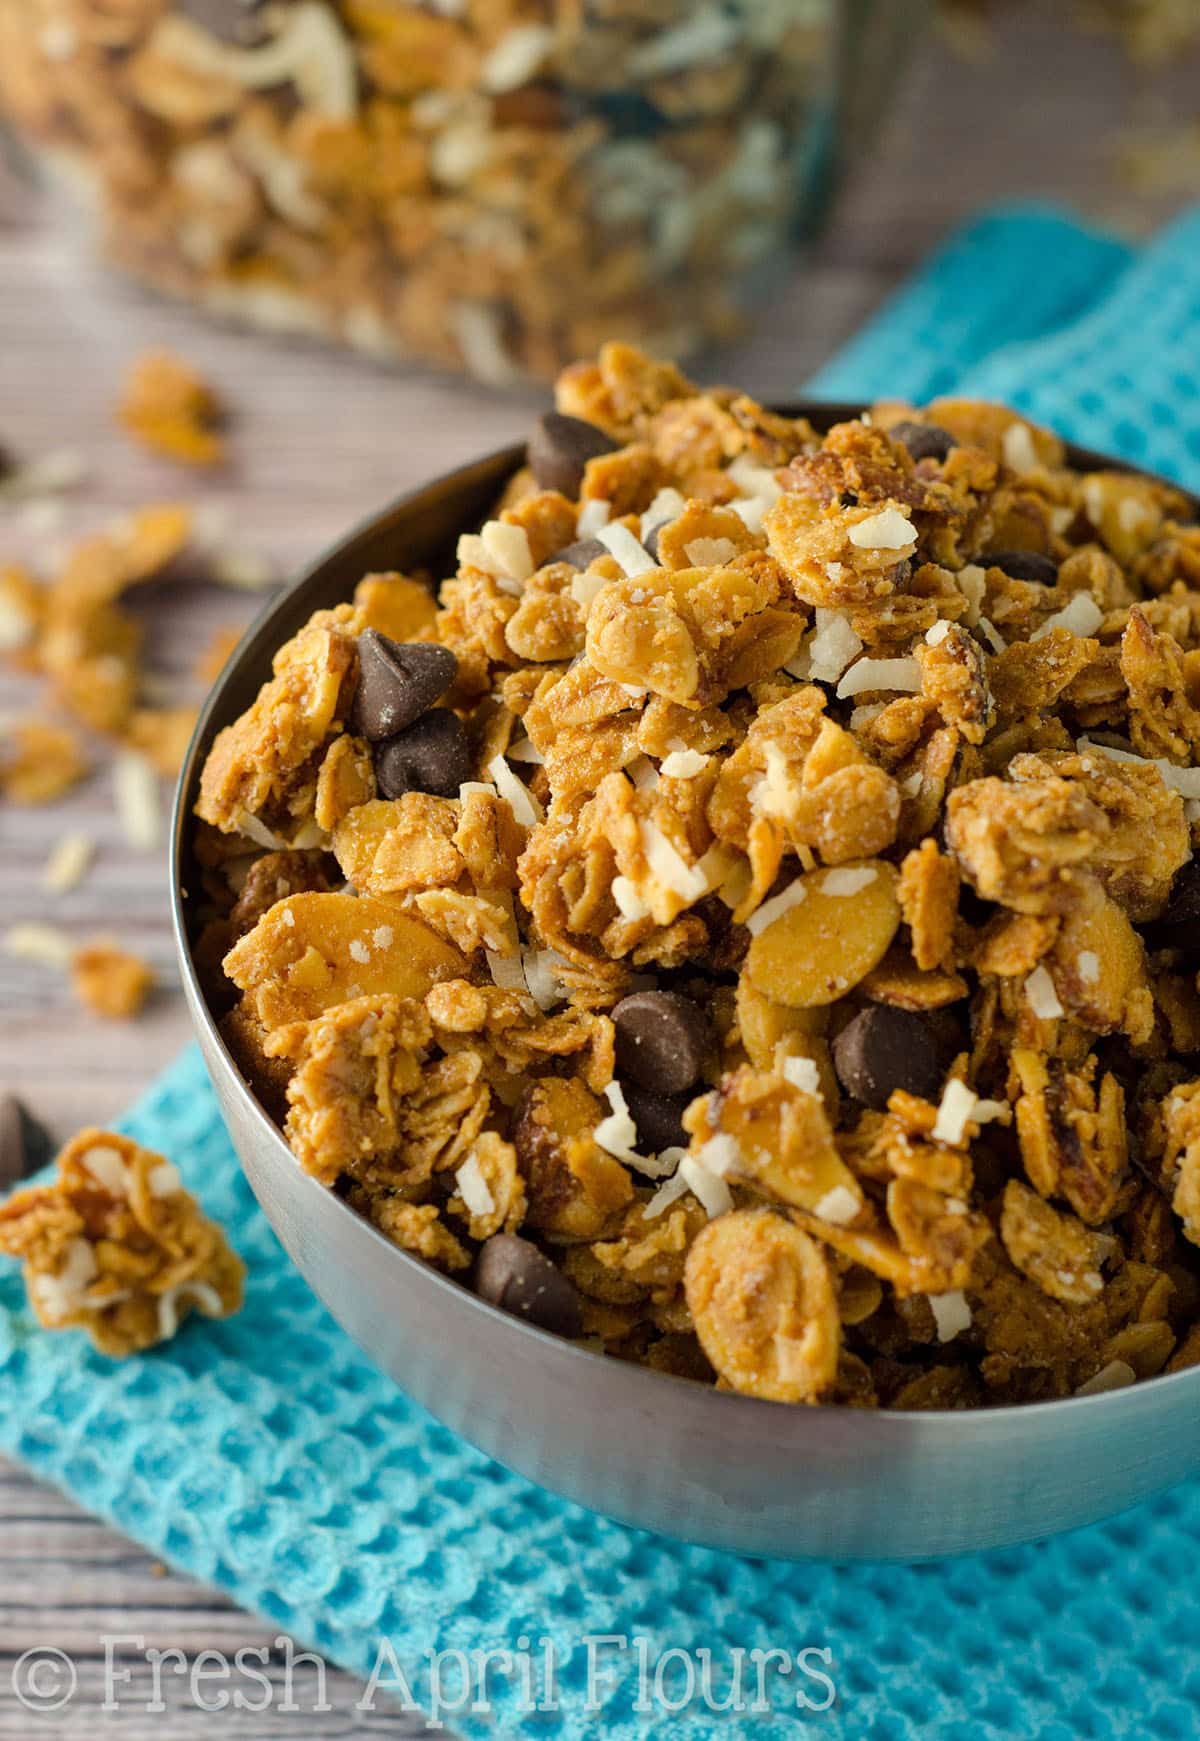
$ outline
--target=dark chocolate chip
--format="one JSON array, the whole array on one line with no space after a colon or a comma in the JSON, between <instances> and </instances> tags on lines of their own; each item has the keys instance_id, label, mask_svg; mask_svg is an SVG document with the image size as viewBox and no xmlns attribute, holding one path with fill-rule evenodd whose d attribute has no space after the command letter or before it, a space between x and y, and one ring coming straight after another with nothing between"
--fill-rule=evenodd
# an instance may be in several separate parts
<instances>
[{"instance_id":1,"label":"dark chocolate chip","mask_svg":"<svg viewBox=\"0 0 1200 1741\"><path fill-rule=\"evenodd\" d=\"M46 1129L16 1096L8 1094L0 1097L0 1191L6 1191L46 1165L54 1155L56 1145Z\"/></svg>"},{"instance_id":2,"label":"dark chocolate chip","mask_svg":"<svg viewBox=\"0 0 1200 1741\"><path fill-rule=\"evenodd\" d=\"M682 1125L682 1116L693 1097L692 1093L666 1094L641 1088L632 1082L625 1082L623 1088L626 1104L637 1131L639 1152L657 1155L670 1148L680 1146L686 1147L689 1139Z\"/></svg>"},{"instance_id":3,"label":"dark chocolate chip","mask_svg":"<svg viewBox=\"0 0 1200 1741\"><path fill-rule=\"evenodd\" d=\"M266 0L176 0L177 9L209 33L224 42L237 45L256 41L262 36L262 24L255 16L263 10Z\"/></svg>"},{"instance_id":4,"label":"dark chocolate chip","mask_svg":"<svg viewBox=\"0 0 1200 1741\"><path fill-rule=\"evenodd\" d=\"M906 448L914 461L931 458L940 462L945 460L953 447L957 445L955 437L939 425L906 419L891 427L888 434Z\"/></svg>"},{"instance_id":5,"label":"dark chocolate chip","mask_svg":"<svg viewBox=\"0 0 1200 1741\"><path fill-rule=\"evenodd\" d=\"M833 1059L838 1077L845 1091L856 1101L879 1112L885 1110L892 1090L902 1089L936 1104L941 1098L946 1073L962 1044L956 1019L941 1011L918 1014L887 1005L870 1005L853 1018L833 1043Z\"/></svg>"},{"instance_id":6,"label":"dark chocolate chip","mask_svg":"<svg viewBox=\"0 0 1200 1741\"><path fill-rule=\"evenodd\" d=\"M997 567L1011 578L1053 586L1058 582L1058 565L1052 558L1033 551L1019 550L1005 550L989 553L980 559L984 567Z\"/></svg>"},{"instance_id":7,"label":"dark chocolate chip","mask_svg":"<svg viewBox=\"0 0 1200 1741\"><path fill-rule=\"evenodd\" d=\"M607 553L606 548L598 538L586 538L575 541L557 552L549 558L549 562L566 564L581 571L587 568L594 559Z\"/></svg>"},{"instance_id":8,"label":"dark chocolate chip","mask_svg":"<svg viewBox=\"0 0 1200 1741\"><path fill-rule=\"evenodd\" d=\"M1161 917L1162 923L1173 926L1195 924L1200 922L1200 860L1193 856L1177 873L1173 881L1166 907Z\"/></svg>"},{"instance_id":9,"label":"dark chocolate chip","mask_svg":"<svg viewBox=\"0 0 1200 1741\"><path fill-rule=\"evenodd\" d=\"M464 726L456 714L444 709L434 709L422 716L404 731L377 745L374 752L374 765L379 788L385 798L396 799L413 790L444 797L457 797L460 786L471 778L472 758Z\"/></svg>"},{"instance_id":10,"label":"dark chocolate chip","mask_svg":"<svg viewBox=\"0 0 1200 1741\"><path fill-rule=\"evenodd\" d=\"M562 1336L579 1337L582 1329L581 1300L571 1283L534 1244L514 1234L499 1234L485 1241L479 1252L473 1276L478 1295L504 1311Z\"/></svg>"},{"instance_id":11,"label":"dark chocolate chip","mask_svg":"<svg viewBox=\"0 0 1200 1741\"><path fill-rule=\"evenodd\" d=\"M541 489L557 491L573 500L579 496L586 464L592 458L615 451L618 445L601 428L577 418L552 411L540 419L527 445L528 462Z\"/></svg>"},{"instance_id":12,"label":"dark chocolate chip","mask_svg":"<svg viewBox=\"0 0 1200 1741\"><path fill-rule=\"evenodd\" d=\"M373 629L367 629L358 637L359 679L351 713L352 729L374 743L405 730L440 699L457 677L457 661L450 649L428 642L398 643Z\"/></svg>"},{"instance_id":13,"label":"dark chocolate chip","mask_svg":"<svg viewBox=\"0 0 1200 1741\"><path fill-rule=\"evenodd\" d=\"M626 997L611 1011L615 1030L616 1071L622 1082L631 1081L646 1089L662 1094L678 1094L690 1088L699 1080L705 1057L715 1042L708 1019L698 1005L679 993L664 991L642 991Z\"/></svg>"},{"instance_id":14,"label":"dark chocolate chip","mask_svg":"<svg viewBox=\"0 0 1200 1741\"><path fill-rule=\"evenodd\" d=\"M658 548L659 534L668 522L664 521L651 527L644 537L640 539L642 546L650 556L657 561L658 557Z\"/></svg>"}]
</instances>

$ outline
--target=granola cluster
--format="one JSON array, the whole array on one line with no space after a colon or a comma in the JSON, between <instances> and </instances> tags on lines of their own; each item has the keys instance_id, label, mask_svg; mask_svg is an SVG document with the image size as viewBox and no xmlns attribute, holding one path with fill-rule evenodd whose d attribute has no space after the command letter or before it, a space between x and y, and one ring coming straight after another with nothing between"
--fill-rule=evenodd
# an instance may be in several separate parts
<instances>
[{"instance_id":1,"label":"granola cluster","mask_svg":"<svg viewBox=\"0 0 1200 1741\"><path fill-rule=\"evenodd\" d=\"M527 372L543 376L617 332L681 351L731 331L741 281L789 241L808 179L823 175L834 111L834 8L830 0L740 0L699 8L683 0L610 0L583 9L575 0L441 0L435 5L337 0L0 0L0 108L97 206L109 254L157 287L258 325L335 337L375 354L430 356L497 383Z\"/></svg>"},{"instance_id":2,"label":"granola cluster","mask_svg":"<svg viewBox=\"0 0 1200 1741\"><path fill-rule=\"evenodd\" d=\"M40 1323L48 1329L84 1328L102 1353L120 1358L173 1338L185 1317L195 1310L212 1319L232 1315L243 1303L244 1265L184 1187L173 1164L127 1137L90 1128L76 1135L58 1157L58 1176L49 1184L26 1187L0 1204L0 1253L23 1261L27 1294Z\"/></svg>"},{"instance_id":3,"label":"granola cluster","mask_svg":"<svg viewBox=\"0 0 1200 1741\"><path fill-rule=\"evenodd\" d=\"M434 595L410 576L377 573L281 647L257 701L216 739L202 777L195 842L196 948L231 1054L282 1126L298 1160L403 1248L468 1281L503 1308L657 1369L777 1400L910 1408L1030 1401L1113 1387L1200 1360L1200 835L1200 535L1192 499L1158 479L1073 464L1056 436L1001 406L947 399L922 409L891 402L823 432L614 343L566 373L492 519L459 539L457 568Z\"/></svg>"}]
</instances>

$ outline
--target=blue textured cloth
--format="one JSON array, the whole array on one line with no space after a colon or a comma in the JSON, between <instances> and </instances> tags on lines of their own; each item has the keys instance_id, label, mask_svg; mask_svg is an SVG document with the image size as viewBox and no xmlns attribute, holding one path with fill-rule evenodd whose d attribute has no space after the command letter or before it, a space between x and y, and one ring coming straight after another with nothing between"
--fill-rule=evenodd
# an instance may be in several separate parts
<instances>
[{"instance_id":1,"label":"blue textured cloth","mask_svg":"<svg viewBox=\"0 0 1200 1741\"><path fill-rule=\"evenodd\" d=\"M434 1423L366 1362L309 1292L276 1243L240 1174L197 1054L185 1054L124 1122L136 1137L169 1153L250 1263L246 1309L228 1324L193 1319L170 1346L117 1366L94 1354L82 1334L46 1335L33 1325L14 1269L0 1278L0 1445L177 1566L212 1582L334 1660L366 1674L388 1639L415 1701L429 1698L432 1652L552 1642L558 1663L557 1710L529 1712L521 1679L492 1675L489 1711L442 1711L446 1724L465 1737L696 1741L715 1732L739 1738L819 1733L849 1741L1143 1741L1193 1737L1200 1705L1199 1481L1106 1524L1044 1544L916 1567L763 1564L654 1539L580 1511L492 1464ZM1200 475L1200 221L1189 218L1139 255L1045 210L992 214L958 236L815 383L827 394L925 396L951 388L1007 398L1083 440L1123 451L1195 484ZM668 1702L638 1712L633 1638L642 1637L652 1665L662 1650L712 1651L714 1703L727 1696L735 1651L827 1649L807 1677L765 1667L766 1714L715 1714L697 1694L676 1716L665 1713L687 1693L679 1659L660 1684ZM627 1634L631 1654L604 1653L609 1681L588 1713L586 1636ZM838 1691L832 1709L797 1713L797 1690L824 1704L826 1671ZM442 1682L452 1706L457 1682L447 1657ZM752 1667L744 1683L743 1708L756 1694Z\"/></svg>"}]
</instances>

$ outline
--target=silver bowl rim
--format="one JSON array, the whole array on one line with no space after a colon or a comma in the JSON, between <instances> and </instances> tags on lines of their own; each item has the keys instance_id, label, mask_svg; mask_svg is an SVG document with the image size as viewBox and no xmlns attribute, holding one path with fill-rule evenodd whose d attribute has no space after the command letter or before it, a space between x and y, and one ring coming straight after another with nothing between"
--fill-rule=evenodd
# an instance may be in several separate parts
<instances>
[{"instance_id":1,"label":"silver bowl rim","mask_svg":"<svg viewBox=\"0 0 1200 1741\"><path fill-rule=\"evenodd\" d=\"M381 522L434 490L451 487L473 468L504 463L514 472L525 460L525 443L514 443L464 463L406 491L363 519L300 570L252 619L201 707L175 789L170 832L169 869L172 928L180 972L193 1025L202 1020L208 1042L218 1050L232 1086L252 1112L261 1135L285 1164L297 1167L292 1151L234 1063L203 993L188 937L183 872L201 749L208 744L214 721L223 712L225 693L253 646L297 594L376 531ZM1200 1408L1200 1364L1172 1374L1160 1374L1115 1390L1043 1401L955 1410L856 1409L864 1434L902 1440L914 1424L948 1429L957 1439L992 1439L994 1430L1012 1431L1034 1411L1041 1420L1056 1412L1103 1430L1105 1422L1142 1411L1149 1386L1161 1397L1192 1391ZM482 1325L495 1333L524 1339L533 1352L540 1347L549 1362L611 1358L509 1314L396 1245L336 1194L305 1173L303 1187L314 1194L314 1211L349 1216L389 1255L389 1262L408 1266L428 1286L478 1314ZM631 1391L668 1406L681 1383L705 1394L705 1407L750 1419L767 1410L774 1436L791 1420L799 1451L810 1422L832 1416L842 1420L851 1410L844 1404L797 1405L698 1385L640 1364L622 1363ZM1093 449L1066 441L1067 460L1079 469L1116 471L1148 477L1188 496L1200 520L1200 496L1172 479ZM782 415L805 416L822 429L861 415L867 402L803 398L771 407Z\"/></svg>"}]
</instances>

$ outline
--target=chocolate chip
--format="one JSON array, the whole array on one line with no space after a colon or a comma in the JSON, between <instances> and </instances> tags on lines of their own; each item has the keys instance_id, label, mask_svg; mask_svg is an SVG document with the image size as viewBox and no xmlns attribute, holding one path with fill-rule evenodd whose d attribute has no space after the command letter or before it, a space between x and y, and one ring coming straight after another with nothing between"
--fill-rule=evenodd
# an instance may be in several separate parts
<instances>
[{"instance_id":1,"label":"chocolate chip","mask_svg":"<svg viewBox=\"0 0 1200 1741\"><path fill-rule=\"evenodd\" d=\"M690 1091L676 1094L665 1094L639 1087L634 1082L625 1082L623 1088L626 1104L636 1127L639 1153L657 1155L672 1147L687 1146L689 1140L682 1124L682 1116L693 1096Z\"/></svg>"},{"instance_id":2,"label":"chocolate chip","mask_svg":"<svg viewBox=\"0 0 1200 1741\"><path fill-rule=\"evenodd\" d=\"M224 42L237 45L258 40L262 34L261 22L254 16L264 9L265 0L177 0L177 9L209 33Z\"/></svg>"},{"instance_id":3,"label":"chocolate chip","mask_svg":"<svg viewBox=\"0 0 1200 1741\"><path fill-rule=\"evenodd\" d=\"M1175 926L1200 922L1200 859L1193 857L1177 873L1172 883L1167 905L1161 917L1163 924Z\"/></svg>"},{"instance_id":4,"label":"chocolate chip","mask_svg":"<svg viewBox=\"0 0 1200 1741\"><path fill-rule=\"evenodd\" d=\"M594 559L607 553L605 546L597 538L586 538L574 542L554 554L548 561L556 563L564 563L581 571L587 568Z\"/></svg>"},{"instance_id":5,"label":"chocolate chip","mask_svg":"<svg viewBox=\"0 0 1200 1741\"><path fill-rule=\"evenodd\" d=\"M906 448L914 461L931 458L940 462L945 460L953 447L957 445L955 437L942 427L934 424L911 420L904 420L891 427L888 434Z\"/></svg>"},{"instance_id":6,"label":"chocolate chip","mask_svg":"<svg viewBox=\"0 0 1200 1741\"><path fill-rule=\"evenodd\" d=\"M617 1073L623 1082L629 1080L656 1093L677 1094L691 1088L699 1080L705 1057L714 1044L710 1023L699 1006L679 993L664 991L647 991L631 994L616 1005L611 1014L616 1033L615 1052Z\"/></svg>"},{"instance_id":7,"label":"chocolate chip","mask_svg":"<svg viewBox=\"0 0 1200 1741\"><path fill-rule=\"evenodd\" d=\"M578 498L586 464L592 458L615 451L618 445L602 429L581 419L553 412L540 419L528 444L527 457L537 482L542 489L555 490L572 499Z\"/></svg>"},{"instance_id":8,"label":"chocolate chip","mask_svg":"<svg viewBox=\"0 0 1200 1741\"><path fill-rule=\"evenodd\" d=\"M1058 582L1058 565L1052 558L1033 551L1018 550L990 552L980 559L983 566L999 568L1011 578L1053 586Z\"/></svg>"},{"instance_id":9,"label":"chocolate chip","mask_svg":"<svg viewBox=\"0 0 1200 1741\"><path fill-rule=\"evenodd\" d=\"M472 758L464 726L456 714L444 709L434 709L422 716L404 731L377 745L374 754L375 771L381 794L388 799L398 798L408 792L417 791L444 797L456 797L461 785L472 777Z\"/></svg>"},{"instance_id":10,"label":"chocolate chip","mask_svg":"<svg viewBox=\"0 0 1200 1741\"><path fill-rule=\"evenodd\" d=\"M473 1276L478 1295L504 1311L562 1336L579 1337L582 1329L581 1300L572 1285L536 1245L514 1234L499 1234L485 1241L479 1252Z\"/></svg>"},{"instance_id":11,"label":"chocolate chip","mask_svg":"<svg viewBox=\"0 0 1200 1741\"><path fill-rule=\"evenodd\" d=\"M352 728L373 743L402 732L437 702L455 680L458 661L449 649L429 642L398 643L370 628L358 637L359 679L351 714Z\"/></svg>"},{"instance_id":12,"label":"chocolate chip","mask_svg":"<svg viewBox=\"0 0 1200 1741\"><path fill-rule=\"evenodd\" d=\"M663 521L653 526L640 541L647 554L657 561L658 557L658 543L660 534L667 522Z\"/></svg>"},{"instance_id":13,"label":"chocolate chip","mask_svg":"<svg viewBox=\"0 0 1200 1741\"><path fill-rule=\"evenodd\" d=\"M16 1096L6 1094L0 1098L0 1191L6 1191L46 1165L53 1156L56 1146L48 1131Z\"/></svg>"},{"instance_id":14,"label":"chocolate chip","mask_svg":"<svg viewBox=\"0 0 1200 1741\"><path fill-rule=\"evenodd\" d=\"M918 1014L887 1005L870 1005L853 1018L833 1043L833 1059L840 1084L853 1099L874 1110L885 1111L890 1094L898 1087L936 1104L940 1099L947 1070L961 1047L958 1022L941 1011Z\"/></svg>"}]
</instances>

